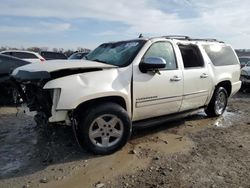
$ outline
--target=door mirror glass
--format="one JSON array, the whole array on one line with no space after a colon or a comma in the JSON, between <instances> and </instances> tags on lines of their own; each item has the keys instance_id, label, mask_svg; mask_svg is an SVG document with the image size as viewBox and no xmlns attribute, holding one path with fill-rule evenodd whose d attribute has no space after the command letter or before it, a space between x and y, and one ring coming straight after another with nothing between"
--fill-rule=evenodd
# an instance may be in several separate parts
<instances>
[{"instance_id":1,"label":"door mirror glass","mask_svg":"<svg viewBox=\"0 0 250 188\"><path fill-rule=\"evenodd\" d=\"M141 72L146 73L147 71L151 71L163 68L166 66L166 62L163 58L159 57L148 57L146 58L140 63L139 67Z\"/></svg>"}]
</instances>

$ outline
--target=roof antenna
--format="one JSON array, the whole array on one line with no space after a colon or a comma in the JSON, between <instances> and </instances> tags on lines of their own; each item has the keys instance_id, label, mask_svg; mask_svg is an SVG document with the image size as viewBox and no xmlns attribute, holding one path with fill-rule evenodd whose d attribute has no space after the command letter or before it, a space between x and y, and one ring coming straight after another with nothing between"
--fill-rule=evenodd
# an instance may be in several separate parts
<instances>
[{"instance_id":1,"label":"roof antenna","mask_svg":"<svg viewBox=\"0 0 250 188\"><path fill-rule=\"evenodd\" d=\"M138 38L143 38L143 37L142 33L141 33Z\"/></svg>"}]
</instances>

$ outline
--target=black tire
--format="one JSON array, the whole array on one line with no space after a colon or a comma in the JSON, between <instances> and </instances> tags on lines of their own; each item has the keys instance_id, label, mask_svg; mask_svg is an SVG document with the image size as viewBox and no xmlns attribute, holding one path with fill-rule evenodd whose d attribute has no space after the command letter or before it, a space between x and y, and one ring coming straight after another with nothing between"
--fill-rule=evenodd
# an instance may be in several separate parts
<instances>
[{"instance_id":1,"label":"black tire","mask_svg":"<svg viewBox=\"0 0 250 188\"><path fill-rule=\"evenodd\" d=\"M221 87L218 87L214 92L213 96L210 102L205 110L205 114L206 113L208 117L217 117L223 114L226 108L228 100L228 94L225 88ZM223 101L220 101L221 100Z\"/></svg>"},{"instance_id":2,"label":"black tire","mask_svg":"<svg viewBox=\"0 0 250 188\"><path fill-rule=\"evenodd\" d=\"M86 110L84 114L78 114L79 118L78 123L77 135L78 135L79 142L83 148L95 154L99 154L104 155L113 153L123 147L127 142L131 135L132 127L131 121L125 109L119 105L114 103L104 103L99 105L98 105ZM117 138L113 137L115 133L119 133ZM107 147L107 139L109 143ZM105 143L103 142L105 138ZM112 118L112 122L110 121ZM97 133L97 135L93 134Z\"/></svg>"}]
</instances>

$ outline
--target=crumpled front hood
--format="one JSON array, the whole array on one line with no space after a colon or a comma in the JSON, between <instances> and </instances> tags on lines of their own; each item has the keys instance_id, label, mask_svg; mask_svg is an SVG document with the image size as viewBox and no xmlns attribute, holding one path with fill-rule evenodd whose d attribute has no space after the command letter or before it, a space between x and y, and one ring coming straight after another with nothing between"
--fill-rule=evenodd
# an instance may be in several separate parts
<instances>
[{"instance_id":1,"label":"crumpled front hood","mask_svg":"<svg viewBox=\"0 0 250 188\"><path fill-rule=\"evenodd\" d=\"M87 72L98 71L105 69L116 68L117 66L110 65L94 61L84 60L53 60L49 61L44 62L46 63L40 64L35 64L35 63L23 66L18 68L14 70L11 76L17 81L19 82L30 81L49 80L58 78L70 75Z\"/></svg>"},{"instance_id":2,"label":"crumpled front hood","mask_svg":"<svg viewBox=\"0 0 250 188\"><path fill-rule=\"evenodd\" d=\"M46 61L43 63L34 63L27 65L21 67L14 70L12 74L14 75L20 70L31 72L45 71L50 73L55 71L69 69L81 69L100 68L113 68L117 66L115 66L97 62L96 61L82 60L49 60L51 61Z\"/></svg>"}]
</instances>

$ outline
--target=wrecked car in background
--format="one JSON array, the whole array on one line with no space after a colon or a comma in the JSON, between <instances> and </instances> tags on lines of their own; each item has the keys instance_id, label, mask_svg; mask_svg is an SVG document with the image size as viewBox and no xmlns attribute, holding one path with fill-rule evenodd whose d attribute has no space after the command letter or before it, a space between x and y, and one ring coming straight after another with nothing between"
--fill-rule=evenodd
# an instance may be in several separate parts
<instances>
[{"instance_id":1,"label":"wrecked car in background","mask_svg":"<svg viewBox=\"0 0 250 188\"><path fill-rule=\"evenodd\" d=\"M30 110L35 111L42 117L50 122L63 122L73 126L81 145L88 150L96 154L108 154L116 151L125 145L130 136L133 125L143 126L155 123L161 123L180 114L185 114L204 107L207 115L213 117L222 115L227 105L228 98L236 93L241 88L240 73L240 65L237 57L231 46L214 39L194 39L184 36L166 36L151 38L141 38L133 40L104 43L85 56L85 60L77 60L71 63L55 61L40 65L31 64L17 69L13 72L12 76L24 89L22 93Z\"/></svg>"},{"instance_id":2,"label":"wrecked car in background","mask_svg":"<svg viewBox=\"0 0 250 188\"><path fill-rule=\"evenodd\" d=\"M241 56L243 57L239 57L239 61L240 61L241 68L245 67L249 62L250 64L250 57L248 56Z\"/></svg>"},{"instance_id":3,"label":"wrecked car in background","mask_svg":"<svg viewBox=\"0 0 250 188\"><path fill-rule=\"evenodd\" d=\"M246 64L245 65L241 70L241 75L240 79L242 82L242 89L248 88L250 85L250 59L249 62Z\"/></svg>"},{"instance_id":4,"label":"wrecked car in background","mask_svg":"<svg viewBox=\"0 0 250 188\"><path fill-rule=\"evenodd\" d=\"M1 54L0 55L0 86L1 90L0 95L0 104L3 105L3 104L16 103L18 102L18 97L19 95L17 89L16 91L16 87L13 86L13 82L10 80L10 76L13 70L18 67L29 64L31 63L17 58Z\"/></svg>"}]
</instances>

